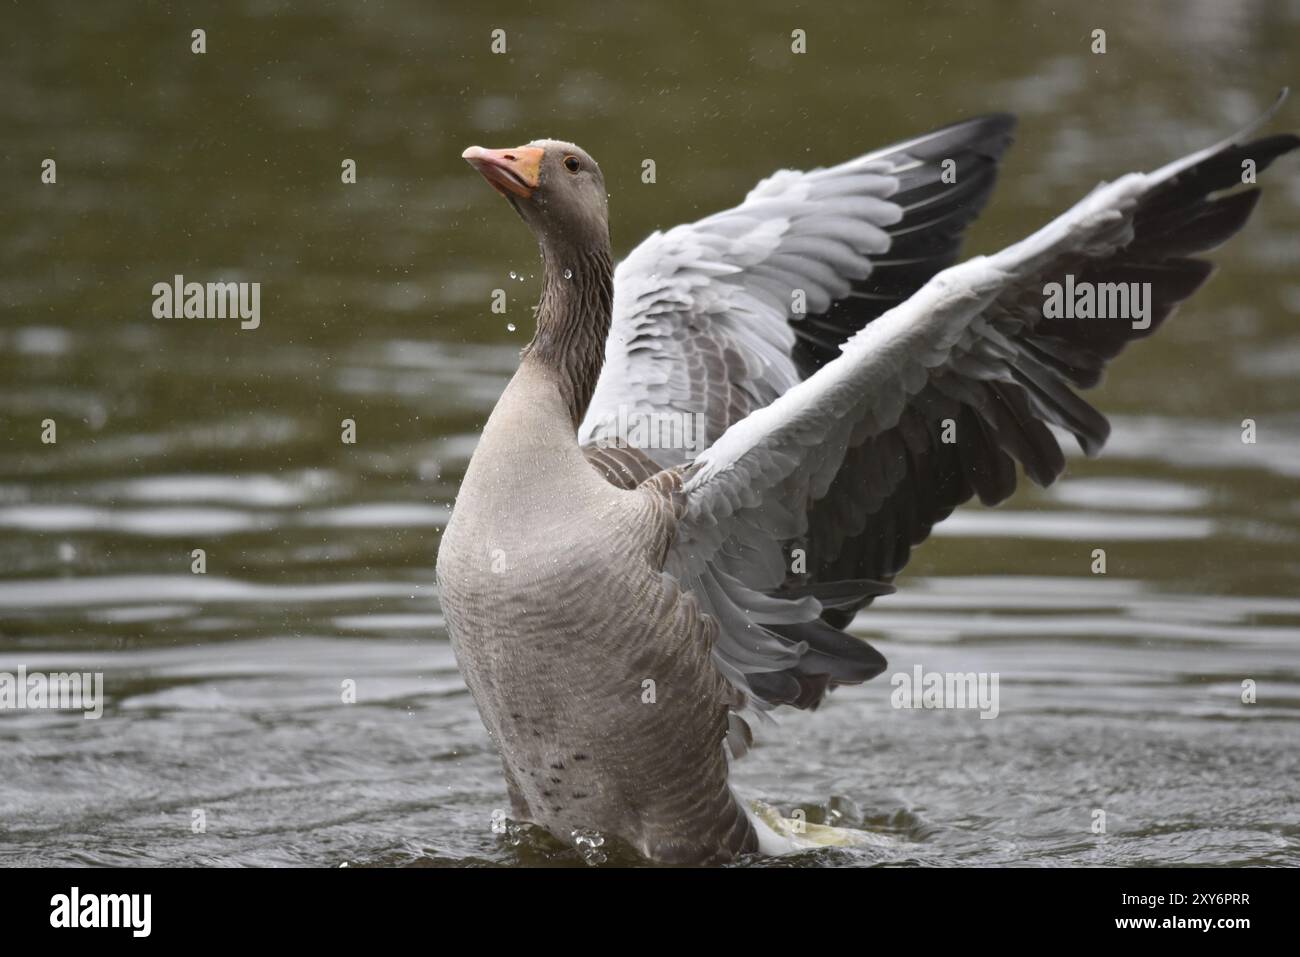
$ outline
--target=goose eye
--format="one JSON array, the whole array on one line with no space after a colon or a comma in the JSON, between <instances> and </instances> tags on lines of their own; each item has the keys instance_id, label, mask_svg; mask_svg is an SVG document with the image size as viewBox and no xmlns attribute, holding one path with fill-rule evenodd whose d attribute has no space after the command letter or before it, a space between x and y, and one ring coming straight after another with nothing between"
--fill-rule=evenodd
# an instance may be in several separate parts
<instances>
[{"instance_id":1,"label":"goose eye","mask_svg":"<svg viewBox=\"0 0 1300 957\"><path fill-rule=\"evenodd\" d=\"M573 155L567 155L563 161L565 166L570 172L575 173L579 171L580 167L579 160Z\"/></svg>"}]
</instances>

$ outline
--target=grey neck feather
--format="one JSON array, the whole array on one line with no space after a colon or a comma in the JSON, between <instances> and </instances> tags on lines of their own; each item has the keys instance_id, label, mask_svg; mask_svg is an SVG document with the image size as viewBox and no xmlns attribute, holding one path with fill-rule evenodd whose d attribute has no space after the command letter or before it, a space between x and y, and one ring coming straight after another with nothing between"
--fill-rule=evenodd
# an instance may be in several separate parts
<instances>
[{"instance_id":1,"label":"grey neck feather","mask_svg":"<svg viewBox=\"0 0 1300 957\"><path fill-rule=\"evenodd\" d=\"M537 329L534 337L523 353L525 361L539 362L554 373L576 430L585 415L603 365L606 340L611 320L613 290L613 266L609 242L606 236L602 241L594 241L579 251L554 249L544 242L542 246L544 273L543 290L537 311Z\"/></svg>"}]
</instances>

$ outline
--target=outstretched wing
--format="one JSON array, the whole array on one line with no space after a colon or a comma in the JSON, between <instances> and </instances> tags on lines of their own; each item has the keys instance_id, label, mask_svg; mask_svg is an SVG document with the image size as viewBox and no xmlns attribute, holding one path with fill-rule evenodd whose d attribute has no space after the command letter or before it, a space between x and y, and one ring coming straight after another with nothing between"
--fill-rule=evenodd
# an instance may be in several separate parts
<instances>
[{"instance_id":1,"label":"outstretched wing","mask_svg":"<svg viewBox=\"0 0 1300 957\"><path fill-rule=\"evenodd\" d=\"M688 462L737 421L781 395L835 355L842 341L888 308L899 303L955 258L963 230L986 202L1015 120L998 114L965 121L831 168L807 172L781 171L756 186L739 206L694 223L651 235L615 271L613 314L604 367L578 437L615 482L632 484L659 469Z\"/></svg>"},{"instance_id":2,"label":"outstretched wing","mask_svg":"<svg viewBox=\"0 0 1300 957\"><path fill-rule=\"evenodd\" d=\"M977 258L937 274L915 295L881 315L843 345L841 356L733 426L679 474L679 522L667 567L712 601L721 583L744 619L721 622L731 637L719 641L714 653L723 671L760 702L814 705L828 687L861 679L884 667L876 654L856 650L839 630L874 591L852 595L851 582L828 600L816 590L845 579L891 580L933 525L973 494L994 505L1015 490L1017 460L1031 480L1046 486L1063 471L1063 456L1048 424L1070 431L1089 455L1101 448L1109 430L1105 419L1073 391L1097 384L1107 363L1131 340L1148 335L1209 277L1211 265L1194 256L1217 246L1241 228L1261 195L1256 188L1223 192L1241 184L1244 160L1259 170L1300 144L1297 136L1279 135L1242 143L1268 116L1228 140L1148 174L1130 174L1100 187L1048 226L994 256ZM1044 316L1051 284L1140 283L1127 291L1148 292L1145 315L1069 319ZM806 552L806 571L792 574L789 551L797 546ZM947 425L955 425L955 442L943 442Z\"/></svg>"}]
</instances>

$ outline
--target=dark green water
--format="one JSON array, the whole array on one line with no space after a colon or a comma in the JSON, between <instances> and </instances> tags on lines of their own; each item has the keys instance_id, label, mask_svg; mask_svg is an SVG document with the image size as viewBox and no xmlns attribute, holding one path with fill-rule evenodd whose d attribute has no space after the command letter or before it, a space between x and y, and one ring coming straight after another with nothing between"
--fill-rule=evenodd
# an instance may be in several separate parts
<instances>
[{"instance_id":1,"label":"dark green water","mask_svg":"<svg viewBox=\"0 0 1300 957\"><path fill-rule=\"evenodd\" d=\"M845 7L756 0L732 17L689 2L628 14L602 6L242 2L185 6L114 3L4 5L0 24L0 669L104 671L107 704L99 722L62 712L0 712L0 863L369 864L577 862L530 839L515 847L491 833L491 813L506 803L498 766L450 655L432 578L439 533L478 432L529 334L539 266L527 230L458 157L465 145L512 146L543 135L577 140L601 161L610 188L615 247L732 204L775 168L824 165L979 111L1014 110L1022 125L992 204L967 249L984 253L1023 236L1104 178L1156 165L1226 135L1299 79L1300 5L1293 3L1007 4L976 14L923 3ZM1215 257L1221 272L1159 335L1119 359L1096 400L1116 429L1100 460L1071 459L1068 477L1051 491L1025 490L1000 510L963 509L916 556L899 589L856 622L899 670L999 672L1001 715L891 709L886 680L838 692L819 714L789 714L735 770L743 793L878 833L879 847L805 855L799 863L1300 864L1300 269L1300 167L1292 156L1265 176L1266 196L1248 229ZM261 282L261 325L153 318L151 287L175 276ZM1090 573L1092 549L1107 549L1108 575ZM507 30L508 54L490 54L490 31ZM808 31L807 55L788 52L794 28ZM488 309L496 287L509 291L507 316ZM190 573L193 548L207 550L207 575ZM189 52L194 27L207 30L207 54ZM57 185L40 183L43 159L57 160ZM1093 28L1107 30L1106 54L1089 52ZM1258 682L1258 703L1241 704L1242 680ZM344 158L357 161L356 185L339 182ZM1241 443L1242 419L1257 420L1258 442ZM57 421L57 445L40 442L43 419ZM356 420L357 444L340 442L342 419ZM657 183L640 182L642 159L656 159ZM1300 128L1295 100L1275 128ZM1095 809L1107 811L1106 836L1091 832ZM344 681L356 682L357 703L340 702Z\"/></svg>"}]
</instances>

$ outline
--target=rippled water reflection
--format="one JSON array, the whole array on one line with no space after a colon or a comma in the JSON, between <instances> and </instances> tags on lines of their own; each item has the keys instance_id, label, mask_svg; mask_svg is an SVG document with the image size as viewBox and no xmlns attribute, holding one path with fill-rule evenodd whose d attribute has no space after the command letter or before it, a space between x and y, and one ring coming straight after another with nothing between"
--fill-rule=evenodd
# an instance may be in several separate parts
<instances>
[{"instance_id":1,"label":"rippled water reflection","mask_svg":"<svg viewBox=\"0 0 1300 957\"><path fill-rule=\"evenodd\" d=\"M1002 107L1022 113L1020 140L970 248L984 252L1019 236L1103 178L1213 141L1295 78L1295 4L1112 4L1092 14L1034 3L1006 4L997 18L913 9L856 27L829 13L755 2L744 24L704 22L690 3L623 20L538 8L512 22L514 54L488 62L489 14L413 3L321 6L309 14L250 0L205 17L212 52L200 62L187 53L190 26L157 9L99 3L78 14L8 8L0 76L0 199L0 670L103 670L109 699L100 722L52 712L0 713L0 863L350 864L581 863L536 835L502 841L489 826L505 795L495 758L452 661L432 582L438 535L476 436L529 330L538 271L526 232L457 158L468 142L508 145L543 134L576 138L601 159L610 182L616 246L730 203L777 166L826 163L960 116ZM744 793L882 836L873 847L802 855L796 863L1300 863L1295 781L1300 780L1300 381L1299 174L1284 160L1249 230L1218 256L1222 272L1159 336L1118 361L1099 399L1116 429L1100 461L1071 458L1069 478L1050 491L1026 490L1000 510L962 509L917 555L898 591L856 622L898 669L999 672L1001 715L891 709L886 681L839 691L820 713L786 715L735 772ZM175 273L263 282L263 323L259 330L151 319L149 287ZM808 58L792 67L782 49L794 16L812 39ZM1084 40L1098 18L1110 29L1111 53L1093 59ZM38 185L39 159L58 156L58 188ZM659 183L639 183L640 157L658 157ZM338 184L342 157L358 158L359 184ZM486 310L494 287L510 293L507 317ZM38 442L43 418L60 423L56 447ZM345 417L358 422L357 446L338 441ZM1258 704L1240 703L1242 679L1258 682ZM1258 420L1259 442L1239 441L1245 417ZM202 547L209 573L190 574L191 550ZM1096 547L1107 549L1107 575L1089 571ZM1089 831L1096 808L1108 812L1104 839ZM358 703L341 705L340 685L355 680ZM191 833L193 810L206 811L207 833Z\"/></svg>"}]
</instances>

